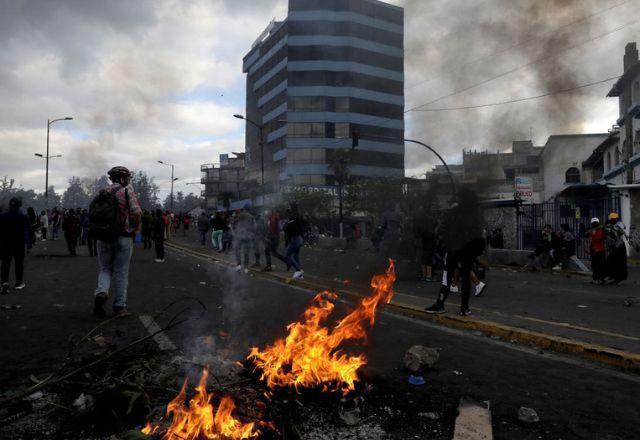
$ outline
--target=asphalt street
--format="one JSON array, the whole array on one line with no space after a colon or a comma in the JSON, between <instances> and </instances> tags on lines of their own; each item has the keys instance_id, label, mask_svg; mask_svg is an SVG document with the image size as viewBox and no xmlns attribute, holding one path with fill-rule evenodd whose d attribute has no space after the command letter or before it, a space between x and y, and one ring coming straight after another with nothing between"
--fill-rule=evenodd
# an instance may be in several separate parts
<instances>
[{"instance_id":1,"label":"asphalt street","mask_svg":"<svg viewBox=\"0 0 640 440\"><path fill-rule=\"evenodd\" d=\"M449 329L411 318L382 311L364 350L370 361L364 373L373 380L385 382L414 403L416 412L436 411L452 422L460 397L467 396L491 402L495 437L507 439L640 439L640 406L637 401L640 390L640 377L624 373L567 357L544 353L469 333ZM165 264L154 263L152 251L145 251L139 246L134 253L130 277L129 306L132 316L118 320L107 330L110 336L121 343L145 334L146 330L137 315L153 315L161 326L172 314L188 306L191 317L187 324L171 330L167 336L184 352L193 351L195 338L204 335L225 335L236 358L243 359L252 345L263 345L284 334L284 327L302 313L314 293L297 287L234 272L225 266L170 250ZM63 242L40 243L28 257L26 264L27 289L0 298L3 305L20 304L22 309L0 310L0 385L3 391L18 389L28 383L30 374L40 377L64 363L71 335L83 335L98 324L91 314L92 296L97 273L97 263L81 246L78 257L67 257ZM425 377L427 384L419 388L408 384L402 361L403 353L414 344L442 348L440 362ZM540 416L541 423L524 426L517 421L517 411L522 406L534 408ZM346 302L335 312L339 315L352 305ZM197 298L206 308L205 312L196 302L187 298Z\"/></svg>"}]
</instances>

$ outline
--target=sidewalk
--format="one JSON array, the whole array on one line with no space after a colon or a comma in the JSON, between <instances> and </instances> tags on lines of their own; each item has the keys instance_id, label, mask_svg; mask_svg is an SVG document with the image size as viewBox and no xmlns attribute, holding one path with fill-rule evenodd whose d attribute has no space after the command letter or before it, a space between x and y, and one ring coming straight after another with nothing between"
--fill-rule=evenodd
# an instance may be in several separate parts
<instances>
[{"instance_id":1,"label":"sidewalk","mask_svg":"<svg viewBox=\"0 0 640 440\"><path fill-rule=\"evenodd\" d=\"M536 272L520 272L512 269L498 268L488 271L485 291L482 297L471 297L472 318L468 319L458 317L459 294L451 294L447 302L446 319L433 319L444 324L486 331L496 327L494 334L523 341L521 335L529 332L531 345L540 345L538 333L555 338L569 345L576 343L580 346L594 345L588 349L597 350L604 347L640 355L640 268L630 267L630 280L620 286L593 286L588 277L559 273ZM384 270L386 263L382 257L372 253L340 252L304 247L300 253L306 282L326 288L363 294L369 291L368 283L372 275ZM438 294L439 282L428 283L417 281L397 281L393 304L412 312L420 312L434 302ZM235 265L234 253L216 253L208 241L206 246L201 246L194 237L176 237L171 243ZM276 259L276 270L271 274L281 278L286 276L282 262ZM630 297L632 306L624 305Z\"/></svg>"}]
</instances>

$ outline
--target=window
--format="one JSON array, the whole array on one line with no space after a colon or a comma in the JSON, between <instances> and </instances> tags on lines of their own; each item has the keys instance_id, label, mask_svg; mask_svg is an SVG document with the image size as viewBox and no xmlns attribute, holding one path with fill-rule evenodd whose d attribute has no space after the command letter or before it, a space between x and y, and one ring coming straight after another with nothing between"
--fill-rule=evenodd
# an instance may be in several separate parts
<instances>
[{"instance_id":1,"label":"window","mask_svg":"<svg viewBox=\"0 0 640 440\"><path fill-rule=\"evenodd\" d=\"M290 123L287 125L288 129L288 137L314 138L321 138L325 136L325 123Z\"/></svg>"},{"instance_id":2,"label":"window","mask_svg":"<svg viewBox=\"0 0 640 440\"><path fill-rule=\"evenodd\" d=\"M334 137L337 138L349 138L351 137L350 130L350 124L348 123L336 123L335 126L335 133Z\"/></svg>"},{"instance_id":3,"label":"window","mask_svg":"<svg viewBox=\"0 0 640 440\"><path fill-rule=\"evenodd\" d=\"M339 97L335 99L335 112L338 113L349 112L350 110L350 102L348 97Z\"/></svg>"},{"instance_id":4,"label":"window","mask_svg":"<svg viewBox=\"0 0 640 440\"><path fill-rule=\"evenodd\" d=\"M293 184L297 186L302 185L306 186L307 185L316 185L320 186L325 185L325 175L293 175L292 178Z\"/></svg>"},{"instance_id":5,"label":"window","mask_svg":"<svg viewBox=\"0 0 640 440\"><path fill-rule=\"evenodd\" d=\"M288 109L291 111L312 112L316 112L325 111L325 97L291 97L289 100Z\"/></svg>"},{"instance_id":6,"label":"window","mask_svg":"<svg viewBox=\"0 0 640 440\"><path fill-rule=\"evenodd\" d=\"M324 164L325 160L325 150L321 148L305 148L303 149L288 149L287 154L287 164Z\"/></svg>"},{"instance_id":7,"label":"window","mask_svg":"<svg viewBox=\"0 0 640 440\"><path fill-rule=\"evenodd\" d=\"M579 169L575 167L571 167L566 171L565 178L565 183L580 183L581 179L581 175Z\"/></svg>"}]
</instances>

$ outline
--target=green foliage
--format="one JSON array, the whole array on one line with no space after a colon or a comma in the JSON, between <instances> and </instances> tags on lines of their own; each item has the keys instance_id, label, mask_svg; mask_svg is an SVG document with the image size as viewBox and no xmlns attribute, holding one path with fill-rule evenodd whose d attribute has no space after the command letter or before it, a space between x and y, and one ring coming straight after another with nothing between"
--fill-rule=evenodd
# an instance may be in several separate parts
<instances>
[{"instance_id":1,"label":"green foliage","mask_svg":"<svg viewBox=\"0 0 640 440\"><path fill-rule=\"evenodd\" d=\"M400 179L380 178L367 178L352 181L344 190L344 201L347 211L354 213L366 214L376 217L381 216L383 212L393 209L394 205L402 202L404 197L403 190L403 184Z\"/></svg>"},{"instance_id":2,"label":"green foliage","mask_svg":"<svg viewBox=\"0 0 640 440\"><path fill-rule=\"evenodd\" d=\"M286 195L286 201L290 203L294 201L297 205L300 213L307 219L325 219L331 217L334 212L334 206L335 196L323 190L301 187L293 190Z\"/></svg>"}]
</instances>

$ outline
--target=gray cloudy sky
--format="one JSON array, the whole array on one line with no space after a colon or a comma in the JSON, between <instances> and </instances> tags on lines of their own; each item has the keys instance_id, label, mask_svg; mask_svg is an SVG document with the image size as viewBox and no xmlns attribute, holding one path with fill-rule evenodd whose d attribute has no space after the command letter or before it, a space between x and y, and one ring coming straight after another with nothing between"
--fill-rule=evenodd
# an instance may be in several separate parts
<instances>
[{"instance_id":1,"label":"gray cloudy sky","mask_svg":"<svg viewBox=\"0 0 640 440\"><path fill-rule=\"evenodd\" d=\"M200 180L199 164L216 161L219 153L243 150L243 124L230 115L244 111L244 76L241 71L241 58L270 19L286 16L286 0L0 0L0 176L10 176L25 187L41 189L44 185L44 163L32 154L45 152L46 120L70 115L75 119L52 125L51 153L64 156L51 162L50 181L61 191L71 175L97 176L116 163L154 175L164 192L168 187L168 170L156 163L158 159L175 163L179 190L195 191L197 187L186 187L183 182ZM640 30L640 0L394 0L406 8L406 96L407 110L500 75L496 79L422 108L438 108L482 104L534 95L593 82L620 74L625 42L637 40ZM411 112L407 114L407 136L427 141L453 161L460 160L461 148L506 149L512 139L527 139L531 131L535 142L542 145L549 134L606 131L617 118L617 102L604 98L611 82L557 96L504 106L448 112ZM422 173L434 163L432 156L411 146L407 148L407 176Z\"/></svg>"}]
</instances>

